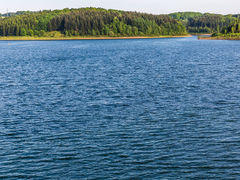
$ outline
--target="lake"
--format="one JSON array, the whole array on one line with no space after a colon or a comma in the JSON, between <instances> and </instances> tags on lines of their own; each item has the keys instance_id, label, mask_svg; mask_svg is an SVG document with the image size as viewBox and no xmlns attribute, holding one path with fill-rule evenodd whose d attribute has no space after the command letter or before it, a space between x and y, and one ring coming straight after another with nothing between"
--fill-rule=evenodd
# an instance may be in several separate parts
<instances>
[{"instance_id":1,"label":"lake","mask_svg":"<svg viewBox=\"0 0 240 180\"><path fill-rule=\"evenodd\" d=\"M193 179L236 179L240 177L240 48L240 41L221 41L197 40L197 36L188 38L159 39L111 40L41 41L0 41L0 178L19 179Z\"/></svg>"}]
</instances>

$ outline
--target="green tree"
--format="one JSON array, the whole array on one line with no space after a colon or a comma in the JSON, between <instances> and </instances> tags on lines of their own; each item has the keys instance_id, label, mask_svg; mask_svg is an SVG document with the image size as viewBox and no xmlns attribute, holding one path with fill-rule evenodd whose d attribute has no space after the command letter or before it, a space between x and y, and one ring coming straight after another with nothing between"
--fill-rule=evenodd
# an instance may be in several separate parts
<instances>
[{"instance_id":1,"label":"green tree","mask_svg":"<svg viewBox=\"0 0 240 180\"><path fill-rule=\"evenodd\" d=\"M20 32L20 36L26 36L27 34L27 32L25 28L21 28Z\"/></svg>"},{"instance_id":2,"label":"green tree","mask_svg":"<svg viewBox=\"0 0 240 180\"><path fill-rule=\"evenodd\" d=\"M138 35L138 28L134 26L132 29L133 35L136 36Z\"/></svg>"},{"instance_id":3,"label":"green tree","mask_svg":"<svg viewBox=\"0 0 240 180\"><path fill-rule=\"evenodd\" d=\"M28 30L28 35L30 36L34 36L34 31L31 29Z\"/></svg>"}]
</instances>

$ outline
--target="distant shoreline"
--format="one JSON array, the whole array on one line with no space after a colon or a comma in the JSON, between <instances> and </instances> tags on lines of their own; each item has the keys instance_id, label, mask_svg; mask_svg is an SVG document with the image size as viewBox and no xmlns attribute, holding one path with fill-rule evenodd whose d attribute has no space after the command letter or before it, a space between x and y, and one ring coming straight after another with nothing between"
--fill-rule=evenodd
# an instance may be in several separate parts
<instances>
[{"instance_id":1,"label":"distant shoreline","mask_svg":"<svg viewBox=\"0 0 240 180\"><path fill-rule=\"evenodd\" d=\"M190 33L191 35L196 36L211 36L213 34L205 33Z\"/></svg>"},{"instance_id":2,"label":"distant shoreline","mask_svg":"<svg viewBox=\"0 0 240 180\"><path fill-rule=\"evenodd\" d=\"M240 40L240 37L224 37L218 36L220 37L198 37L199 40Z\"/></svg>"},{"instance_id":3,"label":"distant shoreline","mask_svg":"<svg viewBox=\"0 0 240 180\"><path fill-rule=\"evenodd\" d=\"M38 41L44 40L48 41L55 40L106 40L123 39L150 39L167 38L174 38L189 37L193 37L190 35L184 35L180 36L180 35L178 36L138 36L120 37L87 37L89 36L83 37L48 37L28 37L22 36L24 37L18 36L0 37L0 41L29 41L40 40Z\"/></svg>"}]
</instances>

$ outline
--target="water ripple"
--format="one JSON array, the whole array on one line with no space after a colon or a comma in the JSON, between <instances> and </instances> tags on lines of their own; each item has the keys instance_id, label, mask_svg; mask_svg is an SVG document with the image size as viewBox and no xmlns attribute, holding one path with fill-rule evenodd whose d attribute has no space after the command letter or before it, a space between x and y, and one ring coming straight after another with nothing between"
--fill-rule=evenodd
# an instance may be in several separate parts
<instances>
[{"instance_id":1,"label":"water ripple","mask_svg":"<svg viewBox=\"0 0 240 180\"><path fill-rule=\"evenodd\" d=\"M75 41L51 41L11 42L11 46L6 46L7 42L0 42L0 148L0 179L6 179L180 179L238 179L240 175L240 132L239 128L240 100L239 48L240 43L231 41L198 41L194 38L129 40Z\"/></svg>"}]
</instances>

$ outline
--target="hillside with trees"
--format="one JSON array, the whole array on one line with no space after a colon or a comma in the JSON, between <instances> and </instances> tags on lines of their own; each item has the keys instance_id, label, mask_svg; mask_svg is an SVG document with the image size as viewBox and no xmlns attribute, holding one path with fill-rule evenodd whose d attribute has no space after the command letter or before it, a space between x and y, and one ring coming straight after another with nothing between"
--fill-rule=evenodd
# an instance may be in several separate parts
<instances>
[{"instance_id":1,"label":"hillside with trees","mask_svg":"<svg viewBox=\"0 0 240 180\"><path fill-rule=\"evenodd\" d=\"M240 20L239 20L237 21L236 21L231 25L227 27L225 27L222 31L223 34L231 34L232 32L232 34L236 33L240 33Z\"/></svg>"},{"instance_id":2,"label":"hillside with trees","mask_svg":"<svg viewBox=\"0 0 240 180\"><path fill-rule=\"evenodd\" d=\"M212 34L211 39L223 39L236 40L240 40L240 20L236 20L235 22L228 26L222 29L222 31L218 33L218 32Z\"/></svg>"},{"instance_id":3,"label":"hillside with trees","mask_svg":"<svg viewBox=\"0 0 240 180\"><path fill-rule=\"evenodd\" d=\"M111 36L115 37L122 36L153 36L172 35L170 36L179 35L183 35L187 34L185 26L177 20L167 15L155 15L143 13L121 11L115 10L107 10L99 8L82 8L78 9L68 9L49 11L32 12L22 13L19 15L14 15L0 19L0 36L54 36L58 35L69 36Z\"/></svg>"},{"instance_id":4,"label":"hillside with trees","mask_svg":"<svg viewBox=\"0 0 240 180\"><path fill-rule=\"evenodd\" d=\"M70 9L56 10L52 11L48 10L36 12L26 11L19 11L15 13L8 13L0 15L0 36L18 36L49 37L62 36L66 37L75 36L107 36L111 37L130 36L165 36L184 35L188 33L222 33L240 18L240 14L227 15L193 12L182 12L172 13L168 15L155 15L143 13L132 12L113 10L107 10L99 8L81 8L79 9Z\"/></svg>"},{"instance_id":5,"label":"hillside with trees","mask_svg":"<svg viewBox=\"0 0 240 180\"><path fill-rule=\"evenodd\" d=\"M203 16L203 14L199 12L175 12L177 13L173 13L169 14L169 16L175 19L180 20L185 22L189 20L187 19L199 17Z\"/></svg>"},{"instance_id":6,"label":"hillside with trees","mask_svg":"<svg viewBox=\"0 0 240 180\"><path fill-rule=\"evenodd\" d=\"M205 13L205 14L193 12L181 12L177 13L173 13L168 15L177 20L181 20L182 22L186 27L189 33L208 33L221 32L225 27L230 25L234 22L239 18L239 15L225 15L215 14Z\"/></svg>"}]
</instances>

